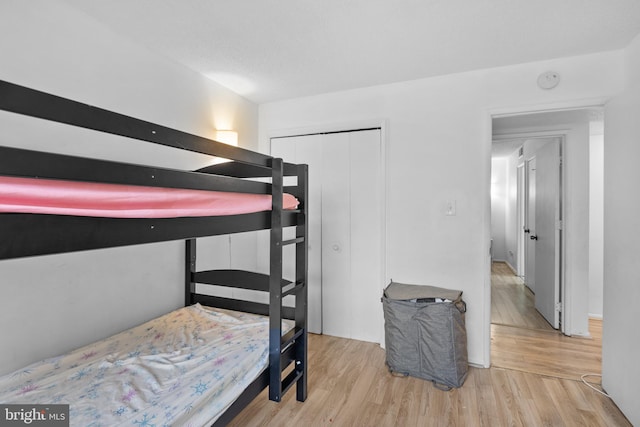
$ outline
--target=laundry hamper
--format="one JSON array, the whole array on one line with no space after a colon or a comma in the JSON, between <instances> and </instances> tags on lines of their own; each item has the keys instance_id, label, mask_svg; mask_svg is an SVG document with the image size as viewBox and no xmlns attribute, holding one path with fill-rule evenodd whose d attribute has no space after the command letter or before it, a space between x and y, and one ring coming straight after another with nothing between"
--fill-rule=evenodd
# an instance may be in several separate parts
<instances>
[{"instance_id":1,"label":"laundry hamper","mask_svg":"<svg viewBox=\"0 0 640 427\"><path fill-rule=\"evenodd\" d=\"M412 285L391 282L384 291L382 300L385 322L386 362L391 372L407 375L432 381L435 386L447 390L454 387L462 387L468 372L467 345L465 322L466 303L461 298L463 292L430 286Z\"/></svg>"}]
</instances>

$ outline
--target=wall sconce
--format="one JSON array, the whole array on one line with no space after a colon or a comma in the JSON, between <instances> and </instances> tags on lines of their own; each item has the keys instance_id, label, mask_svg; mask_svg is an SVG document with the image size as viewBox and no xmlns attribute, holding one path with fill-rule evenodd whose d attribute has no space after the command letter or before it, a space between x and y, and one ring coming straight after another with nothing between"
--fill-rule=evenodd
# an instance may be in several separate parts
<instances>
[{"instance_id":1,"label":"wall sconce","mask_svg":"<svg viewBox=\"0 0 640 427\"><path fill-rule=\"evenodd\" d=\"M231 130L215 130L215 140L229 145L238 146L238 132Z\"/></svg>"}]
</instances>

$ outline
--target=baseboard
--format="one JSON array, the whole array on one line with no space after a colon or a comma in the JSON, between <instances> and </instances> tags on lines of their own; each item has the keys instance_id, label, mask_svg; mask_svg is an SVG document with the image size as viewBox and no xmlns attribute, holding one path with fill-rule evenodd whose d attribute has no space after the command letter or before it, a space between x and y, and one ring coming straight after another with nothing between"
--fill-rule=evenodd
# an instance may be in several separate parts
<instances>
[{"instance_id":1,"label":"baseboard","mask_svg":"<svg viewBox=\"0 0 640 427\"><path fill-rule=\"evenodd\" d=\"M489 364L488 366L486 365L472 362L468 362L468 364L470 367L482 369L487 369L491 367Z\"/></svg>"},{"instance_id":2,"label":"baseboard","mask_svg":"<svg viewBox=\"0 0 640 427\"><path fill-rule=\"evenodd\" d=\"M573 337L576 338L591 339L593 338L591 334L587 332L588 333L574 333L569 335L565 334L567 336Z\"/></svg>"}]
</instances>

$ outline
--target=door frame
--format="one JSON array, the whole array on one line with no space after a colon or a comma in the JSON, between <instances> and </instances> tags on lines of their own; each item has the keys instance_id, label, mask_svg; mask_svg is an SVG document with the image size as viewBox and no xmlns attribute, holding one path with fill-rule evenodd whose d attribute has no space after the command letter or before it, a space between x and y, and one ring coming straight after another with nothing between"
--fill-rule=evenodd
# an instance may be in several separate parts
<instances>
[{"instance_id":1,"label":"door frame","mask_svg":"<svg viewBox=\"0 0 640 427\"><path fill-rule=\"evenodd\" d=\"M519 164L516 169L516 183L517 189L516 193L517 213L517 231L518 229L516 249L517 247L516 269L516 273L520 278L524 279L526 271L526 261L524 252L526 243L524 234L524 228L526 223L525 212L526 200L525 202L526 175L525 164Z\"/></svg>"},{"instance_id":2,"label":"door frame","mask_svg":"<svg viewBox=\"0 0 640 427\"><path fill-rule=\"evenodd\" d=\"M384 184L380 189L381 218L380 243L380 264L379 277L380 295L390 280L387 275L388 269L387 245L388 237L388 227L389 207L387 201L389 190L389 182L387 178L388 140L388 119L372 119L368 120L354 121L343 123L333 123L292 128L268 130L260 147L263 152L271 153L271 139L278 138L332 133L349 132L370 129L380 129L380 165L381 179ZM385 349L384 321L380 326L380 346Z\"/></svg>"}]
</instances>

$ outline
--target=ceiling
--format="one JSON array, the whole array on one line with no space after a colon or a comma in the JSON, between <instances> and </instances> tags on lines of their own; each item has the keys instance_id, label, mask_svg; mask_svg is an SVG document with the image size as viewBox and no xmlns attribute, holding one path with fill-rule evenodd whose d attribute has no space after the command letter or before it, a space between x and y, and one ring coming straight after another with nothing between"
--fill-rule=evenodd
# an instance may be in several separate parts
<instances>
[{"instance_id":1,"label":"ceiling","mask_svg":"<svg viewBox=\"0 0 640 427\"><path fill-rule=\"evenodd\" d=\"M73 6L113 29L122 36L195 70L255 102L259 103L500 66L578 55L623 48L640 32L640 1L634 0L263 0L60 0Z\"/></svg>"}]
</instances>

